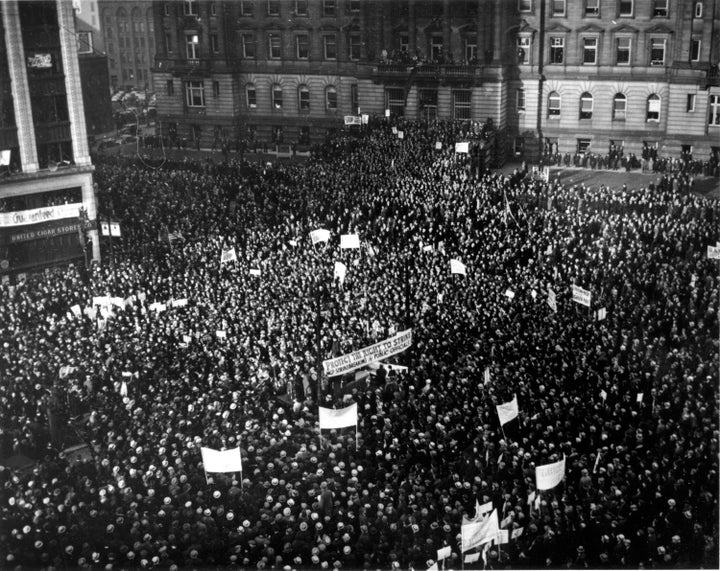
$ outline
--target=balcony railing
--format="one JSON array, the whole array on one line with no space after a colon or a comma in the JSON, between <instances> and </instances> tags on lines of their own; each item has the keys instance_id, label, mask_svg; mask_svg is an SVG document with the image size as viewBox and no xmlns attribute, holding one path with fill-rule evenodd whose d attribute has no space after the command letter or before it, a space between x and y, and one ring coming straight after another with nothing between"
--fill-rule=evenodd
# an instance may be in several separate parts
<instances>
[{"instance_id":1,"label":"balcony railing","mask_svg":"<svg viewBox=\"0 0 720 571\"><path fill-rule=\"evenodd\" d=\"M415 65L410 65L399 63L382 63L373 68L374 75L388 77L407 77L411 76L422 77L431 77L440 79L447 78L473 78L482 76L483 72L483 66L462 64L444 64L422 63Z\"/></svg>"}]
</instances>

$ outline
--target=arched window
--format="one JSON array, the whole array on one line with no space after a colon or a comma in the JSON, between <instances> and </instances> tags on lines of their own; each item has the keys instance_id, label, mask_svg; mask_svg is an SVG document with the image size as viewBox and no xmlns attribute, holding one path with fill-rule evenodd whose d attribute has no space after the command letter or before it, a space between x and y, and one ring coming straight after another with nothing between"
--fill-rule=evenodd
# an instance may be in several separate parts
<instances>
[{"instance_id":1,"label":"arched window","mask_svg":"<svg viewBox=\"0 0 720 571\"><path fill-rule=\"evenodd\" d=\"M581 95L580 102L580 108L579 119L591 119L593 112L593 97L589 92L585 92Z\"/></svg>"},{"instance_id":2,"label":"arched window","mask_svg":"<svg viewBox=\"0 0 720 571\"><path fill-rule=\"evenodd\" d=\"M651 94L647 100L646 121L651 122L658 122L660 117L661 101L660 97L656 94Z\"/></svg>"},{"instance_id":3,"label":"arched window","mask_svg":"<svg viewBox=\"0 0 720 571\"><path fill-rule=\"evenodd\" d=\"M325 91L326 109L332 111L337 110L337 89L333 86L328 86Z\"/></svg>"},{"instance_id":4,"label":"arched window","mask_svg":"<svg viewBox=\"0 0 720 571\"><path fill-rule=\"evenodd\" d=\"M614 97L613 102L613 120L625 121L626 115L627 99L625 95L621 93L617 93Z\"/></svg>"},{"instance_id":5,"label":"arched window","mask_svg":"<svg viewBox=\"0 0 720 571\"><path fill-rule=\"evenodd\" d=\"M272 104L274 109L282 109L283 105L283 90L281 85L277 84L273 84L271 92L272 96Z\"/></svg>"},{"instance_id":6,"label":"arched window","mask_svg":"<svg viewBox=\"0 0 720 571\"><path fill-rule=\"evenodd\" d=\"M257 101L256 88L254 84L251 83L247 84L245 89L246 93L246 99L248 108L254 109L257 105Z\"/></svg>"},{"instance_id":7,"label":"arched window","mask_svg":"<svg viewBox=\"0 0 720 571\"><path fill-rule=\"evenodd\" d=\"M300 111L310 111L310 92L308 86L303 84L298 87L298 103Z\"/></svg>"},{"instance_id":8,"label":"arched window","mask_svg":"<svg viewBox=\"0 0 720 571\"><path fill-rule=\"evenodd\" d=\"M548 99L548 116L555 116L559 117L561 110L561 96L556 92L554 91L549 94Z\"/></svg>"}]
</instances>

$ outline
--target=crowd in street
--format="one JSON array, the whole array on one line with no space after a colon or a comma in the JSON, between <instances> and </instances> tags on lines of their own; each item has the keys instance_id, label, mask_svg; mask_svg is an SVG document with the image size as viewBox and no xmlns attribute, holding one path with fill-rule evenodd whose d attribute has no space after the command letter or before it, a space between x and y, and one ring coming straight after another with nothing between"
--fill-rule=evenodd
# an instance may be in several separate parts
<instances>
[{"instance_id":1,"label":"crowd in street","mask_svg":"<svg viewBox=\"0 0 720 571\"><path fill-rule=\"evenodd\" d=\"M718 261L707 259L707 247L720 241L719 203L674 188L668 174L655 189L586 188L536 180L522 172L478 175L469 155L455 152L455 143L480 138L460 123L407 124L402 140L385 124L356 137L338 136L306 164L168 161L158 168L116 156L102 157L95 169L101 213L121 222L122 236L84 281L76 268L0 287L0 456L23 455L39 460L30 470L0 470L0 554L3 568L79 568L426 569L436 563L439 548L452 547L444 568L461 568L460 532L463 516L473 517L476 503L492 502L506 530L523 530L506 544L493 544L469 569L566 568L718 568ZM367 346L412 327L413 347L390 359L408 370L379 372L362 381L321 378L318 362ZM205 474L199 447L242 450L243 473ZM318 432L318 405L337 408L358 402L359 427ZM73 416L82 427L92 458L74 462L62 451L62 420ZM551 491L535 490L535 467L566 458L565 480ZM511 401L517 395L520 417L501 427L494 406ZM92 311L95 296L122 297L124 307ZM572 302L572 283L591 292L591 308ZM361 249L339 249L339 235L358 233ZM309 232L321 227L332 232L328 243L311 244ZM343 283L332 276L336 260L348 267ZM451 258L466 265L467 275L450 274ZM222 251L235 248L238 260L220 264ZM556 293L557 311L547 303L549 289Z\"/></svg>"}]
</instances>

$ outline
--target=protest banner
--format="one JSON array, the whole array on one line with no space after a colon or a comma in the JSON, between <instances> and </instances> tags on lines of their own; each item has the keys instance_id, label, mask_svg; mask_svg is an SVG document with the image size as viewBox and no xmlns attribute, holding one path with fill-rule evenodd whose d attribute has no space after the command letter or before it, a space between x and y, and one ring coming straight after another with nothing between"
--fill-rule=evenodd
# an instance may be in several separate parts
<instances>
[{"instance_id":1,"label":"protest banner","mask_svg":"<svg viewBox=\"0 0 720 571\"><path fill-rule=\"evenodd\" d=\"M344 116L344 123L346 126L351 125L360 125L362 124L362 120L360 116L349 115L345 115L347 116Z\"/></svg>"},{"instance_id":2,"label":"protest banner","mask_svg":"<svg viewBox=\"0 0 720 571\"><path fill-rule=\"evenodd\" d=\"M203 465L205 472L219 473L234 472L242 472L241 454L240 447L228 450L220 451L205 447L201 447L201 453Z\"/></svg>"},{"instance_id":3,"label":"protest banner","mask_svg":"<svg viewBox=\"0 0 720 571\"><path fill-rule=\"evenodd\" d=\"M437 150L441 150L442 148L442 142L440 141L436 141L435 144L435 149Z\"/></svg>"},{"instance_id":4,"label":"protest banner","mask_svg":"<svg viewBox=\"0 0 720 571\"><path fill-rule=\"evenodd\" d=\"M524 527L520 527L511 531L511 539L516 539L516 538L521 536L524 530Z\"/></svg>"},{"instance_id":5,"label":"protest banner","mask_svg":"<svg viewBox=\"0 0 720 571\"><path fill-rule=\"evenodd\" d=\"M412 329L407 329L394 336L367 347L358 350L342 356L323 361L323 368L325 375L329 377L338 375L353 371L375 362L381 361L386 358L399 353L411 346L412 342Z\"/></svg>"},{"instance_id":6,"label":"protest banner","mask_svg":"<svg viewBox=\"0 0 720 571\"><path fill-rule=\"evenodd\" d=\"M508 289L507 289L505 293L505 296L510 300L514 299L515 295L515 294L512 290Z\"/></svg>"},{"instance_id":7,"label":"protest banner","mask_svg":"<svg viewBox=\"0 0 720 571\"><path fill-rule=\"evenodd\" d=\"M82 313L80 306L78 304L71 306L71 308L70 308L72 312L76 317L80 317Z\"/></svg>"},{"instance_id":8,"label":"protest banner","mask_svg":"<svg viewBox=\"0 0 720 571\"><path fill-rule=\"evenodd\" d=\"M497 545L500 545L509 543L509 531L504 529L499 529L495 541Z\"/></svg>"},{"instance_id":9,"label":"protest banner","mask_svg":"<svg viewBox=\"0 0 720 571\"><path fill-rule=\"evenodd\" d=\"M491 376L490 369L489 367L486 367L484 373L484 385L488 385L489 384L491 380Z\"/></svg>"},{"instance_id":10,"label":"protest banner","mask_svg":"<svg viewBox=\"0 0 720 571\"><path fill-rule=\"evenodd\" d=\"M601 321L605 319L607 315L606 308L599 308L596 313L596 317L598 321Z\"/></svg>"},{"instance_id":11,"label":"protest banner","mask_svg":"<svg viewBox=\"0 0 720 571\"><path fill-rule=\"evenodd\" d=\"M636 400L637 403L642 403L644 397L644 393L640 392L641 393L637 393Z\"/></svg>"},{"instance_id":12,"label":"protest banner","mask_svg":"<svg viewBox=\"0 0 720 571\"><path fill-rule=\"evenodd\" d=\"M221 253L221 258L220 260L221 266L227 263L237 260L236 252L234 247L227 250L223 250Z\"/></svg>"},{"instance_id":13,"label":"protest banner","mask_svg":"<svg viewBox=\"0 0 720 571\"><path fill-rule=\"evenodd\" d=\"M249 271L249 275L255 276L259 276L261 275L261 271L260 269L252 268Z\"/></svg>"},{"instance_id":14,"label":"protest banner","mask_svg":"<svg viewBox=\"0 0 720 571\"><path fill-rule=\"evenodd\" d=\"M186 298L175 300L174 299L171 303L172 307L183 307L187 306L188 302L189 301Z\"/></svg>"},{"instance_id":15,"label":"protest banner","mask_svg":"<svg viewBox=\"0 0 720 571\"><path fill-rule=\"evenodd\" d=\"M555 293L552 289L548 288L548 293L547 302L551 309L555 312L557 312L556 294Z\"/></svg>"},{"instance_id":16,"label":"protest banner","mask_svg":"<svg viewBox=\"0 0 720 571\"><path fill-rule=\"evenodd\" d=\"M710 259L720 259L720 246L714 246L708 245L707 248L707 258Z\"/></svg>"},{"instance_id":17,"label":"protest banner","mask_svg":"<svg viewBox=\"0 0 720 571\"><path fill-rule=\"evenodd\" d=\"M546 490L551 489L558 485L564 479L565 471L565 458L563 455L563 459L557 462L536 467L536 488L539 490ZM538 495L536 499L540 497Z\"/></svg>"},{"instance_id":18,"label":"protest banner","mask_svg":"<svg viewBox=\"0 0 720 571\"><path fill-rule=\"evenodd\" d=\"M461 526L461 549L463 553L469 550L489 542L495 539L499 530L497 510L495 509L488 517L480 521L467 524Z\"/></svg>"},{"instance_id":19,"label":"protest banner","mask_svg":"<svg viewBox=\"0 0 720 571\"><path fill-rule=\"evenodd\" d=\"M320 228L312 231L310 233L311 240L314 245L320 242L325 242L329 241L330 233L328 230Z\"/></svg>"},{"instance_id":20,"label":"protest banner","mask_svg":"<svg viewBox=\"0 0 720 571\"><path fill-rule=\"evenodd\" d=\"M465 153L465 154L469 153L469 142L456 142L455 147L455 152L458 153Z\"/></svg>"},{"instance_id":21,"label":"protest banner","mask_svg":"<svg viewBox=\"0 0 720 571\"><path fill-rule=\"evenodd\" d=\"M496 406L497 412L501 426L511 421L519 415L519 411L517 399L517 396L515 395L512 401L502 404Z\"/></svg>"},{"instance_id":22,"label":"protest banner","mask_svg":"<svg viewBox=\"0 0 720 571\"><path fill-rule=\"evenodd\" d=\"M573 284L572 287L572 300L577 303L585 306L590 308L591 302L591 292Z\"/></svg>"},{"instance_id":23,"label":"protest banner","mask_svg":"<svg viewBox=\"0 0 720 571\"><path fill-rule=\"evenodd\" d=\"M466 275L466 267L461 261L454 259L450 259L450 270L451 274L455 274Z\"/></svg>"},{"instance_id":24,"label":"protest banner","mask_svg":"<svg viewBox=\"0 0 720 571\"><path fill-rule=\"evenodd\" d=\"M437 561L441 561L450 557L452 552L450 546L446 546L436 551L438 552L437 553Z\"/></svg>"},{"instance_id":25,"label":"protest banner","mask_svg":"<svg viewBox=\"0 0 720 571\"><path fill-rule=\"evenodd\" d=\"M348 427L357 425L358 421L357 402L345 408L339 409L332 409L323 407L319 407L319 425L320 429L334 429Z\"/></svg>"},{"instance_id":26,"label":"protest banner","mask_svg":"<svg viewBox=\"0 0 720 571\"><path fill-rule=\"evenodd\" d=\"M348 234L346 235L341 235L340 240L340 249L360 249L360 240L358 234Z\"/></svg>"},{"instance_id":27,"label":"protest banner","mask_svg":"<svg viewBox=\"0 0 720 571\"><path fill-rule=\"evenodd\" d=\"M361 114L361 123L364 125L369 123L369 114Z\"/></svg>"},{"instance_id":28,"label":"protest banner","mask_svg":"<svg viewBox=\"0 0 720 571\"><path fill-rule=\"evenodd\" d=\"M465 556L464 561L466 563L473 563L479 560L481 554L479 553L472 553L474 554L469 554Z\"/></svg>"},{"instance_id":29,"label":"protest banner","mask_svg":"<svg viewBox=\"0 0 720 571\"><path fill-rule=\"evenodd\" d=\"M398 131L397 134L398 139L403 140L404 138L404 131Z\"/></svg>"},{"instance_id":30,"label":"protest banner","mask_svg":"<svg viewBox=\"0 0 720 571\"><path fill-rule=\"evenodd\" d=\"M343 284L344 282L347 271L346 265L341 262L336 261L334 265L334 278L339 280L340 284Z\"/></svg>"}]
</instances>

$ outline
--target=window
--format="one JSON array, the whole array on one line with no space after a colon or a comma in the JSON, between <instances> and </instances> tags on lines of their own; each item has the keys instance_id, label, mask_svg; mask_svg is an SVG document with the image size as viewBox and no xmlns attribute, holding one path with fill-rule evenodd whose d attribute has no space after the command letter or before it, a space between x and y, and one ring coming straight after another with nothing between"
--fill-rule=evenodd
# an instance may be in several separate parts
<instances>
[{"instance_id":1,"label":"window","mask_svg":"<svg viewBox=\"0 0 720 571\"><path fill-rule=\"evenodd\" d=\"M599 16L599 4L600 0L585 0L585 17L594 17Z\"/></svg>"},{"instance_id":2,"label":"window","mask_svg":"<svg viewBox=\"0 0 720 571\"><path fill-rule=\"evenodd\" d=\"M524 111L525 109L525 93L523 89L517 89L516 94L516 109L519 111Z\"/></svg>"},{"instance_id":3,"label":"window","mask_svg":"<svg viewBox=\"0 0 720 571\"><path fill-rule=\"evenodd\" d=\"M92 32L88 31L78 31L77 34L78 45L77 50L79 54L86 53L93 53Z\"/></svg>"},{"instance_id":4,"label":"window","mask_svg":"<svg viewBox=\"0 0 720 571\"><path fill-rule=\"evenodd\" d=\"M165 48L167 53L171 53L173 52L173 48L172 37L170 33L165 33L164 38L165 36Z\"/></svg>"},{"instance_id":5,"label":"window","mask_svg":"<svg viewBox=\"0 0 720 571\"><path fill-rule=\"evenodd\" d=\"M701 45L701 39L691 39L690 51L691 57L691 61L696 62L700 61Z\"/></svg>"},{"instance_id":6,"label":"window","mask_svg":"<svg viewBox=\"0 0 720 571\"><path fill-rule=\"evenodd\" d=\"M593 97L589 92L585 92L581 95L580 104L580 108L579 119L584 120L591 119L593 112Z\"/></svg>"},{"instance_id":7,"label":"window","mask_svg":"<svg viewBox=\"0 0 720 571\"><path fill-rule=\"evenodd\" d=\"M300 16L308 16L308 4L307 0L295 0L295 15Z\"/></svg>"},{"instance_id":8,"label":"window","mask_svg":"<svg viewBox=\"0 0 720 571\"><path fill-rule=\"evenodd\" d=\"M386 88L385 94L386 96L386 109L390 110L391 115L397 115L401 116L404 115L405 98L404 89L402 88Z\"/></svg>"},{"instance_id":9,"label":"window","mask_svg":"<svg viewBox=\"0 0 720 571\"><path fill-rule=\"evenodd\" d=\"M589 149L591 144L591 139L583 138L578 138L576 146L577 153L582 154L586 153Z\"/></svg>"},{"instance_id":10,"label":"window","mask_svg":"<svg viewBox=\"0 0 720 571\"><path fill-rule=\"evenodd\" d=\"M301 34L296 37L296 51L298 59L308 59L309 55L309 40L307 34Z\"/></svg>"},{"instance_id":11,"label":"window","mask_svg":"<svg viewBox=\"0 0 720 571\"><path fill-rule=\"evenodd\" d=\"M431 37L430 49L431 59L435 61L439 61L441 59L443 50L443 37L439 35L435 35Z\"/></svg>"},{"instance_id":12,"label":"window","mask_svg":"<svg viewBox=\"0 0 720 571\"><path fill-rule=\"evenodd\" d=\"M337 89L333 86L328 86L325 90L326 110L331 111L337 111Z\"/></svg>"},{"instance_id":13,"label":"window","mask_svg":"<svg viewBox=\"0 0 720 571\"><path fill-rule=\"evenodd\" d=\"M624 121L626 117L626 113L627 99L624 94L619 93L614 96L613 103L613 120L617 120Z\"/></svg>"},{"instance_id":14,"label":"window","mask_svg":"<svg viewBox=\"0 0 720 571\"><path fill-rule=\"evenodd\" d=\"M188 107L205 107L204 92L204 85L202 81L188 81L186 84L186 103Z\"/></svg>"},{"instance_id":15,"label":"window","mask_svg":"<svg viewBox=\"0 0 720 571\"><path fill-rule=\"evenodd\" d=\"M532 0L518 0L518 10L521 12L530 12L532 9Z\"/></svg>"},{"instance_id":16,"label":"window","mask_svg":"<svg viewBox=\"0 0 720 571\"><path fill-rule=\"evenodd\" d=\"M616 65L630 65L631 56L631 38L627 37L616 38Z\"/></svg>"},{"instance_id":17,"label":"window","mask_svg":"<svg viewBox=\"0 0 720 571\"><path fill-rule=\"evenodd\" d=\"M619 0L618 15L621 17L632 17L633 15L634 4L634 0Z\"/></svg>"},{"instance_id":18,"label":"window","mask_svg":"<svg viewBox=\"0 0 720 571\"><path fill-rule=\"evenodd\" d=\"M360 33L351 33L349 37L349 55L350 59L356 61L361 58L361 37Z\"/></svg>"},{"instance_id":19,"label":"window","mask_svg":"<svg viewBox=\"0 0 720 571\"><path fill-rule=\"evenodd\" d=\"M650 65L655 66L660 66L665 64L665 52L666 40L657 38L651 38L650 43Z\"/></svg>"},{"instance_id":20,"label":"window","mask_svg":"<svg viewBox=\"0 0 720 571\"><path fill-rule=\"evenodd\" d=\"M550 37L550 63L555 64L562 64L564 60L564 49L565 37Z\"/></svg>"},{"instance_id":21,"label":"window","mask_svg":"<svg viewBox=\"0 0 720 571\"><path fill-rule=\"evenodd\" d=\"M548 116L553 117L559 117L561 110L561 100L560 95L556 92L551 92L548 97Z\"/></svg>"},{"instance_id":22,"label":"window","mask_svg":"<svg viewBox=\"0 0 720 571\"><path fill-rule=\"evenodd\" d=\"M214 81L213 82L213 96L216 98L220 96L220 82L216 80Z\"/></svg>"},{"instance_id":23,"label":"window","mask_svg":"<svg viewBox=\"0 0 720 571\"><path fill-rule=\"evenodd\" d=\"M454 90L453 93L454 114L453 119L467 120L471 119L471 90Z\"/></svg>"},{"instance_id":24,"label":"window","mask_svg":"<svg viewBox=\"0 0 720 571\"><path fill-rule=\"evenodd\" d=\"M164 16L170 16L170 7L168 2L165 2L163 6L164 12Z\"/></svg>"},{"instance_id":25,"label":"window","mask_svg":"<svg viewBox=\"0 0 720 571\"><path fill-rule=\"evenodd\" d=\"M695 110L695 103L696 95L694 94L687 94L686 112L694 112Z\"/></svg>"},{"instance_id":26,"label":"window","mask_svg":"<svg viewBox=\"0 0 720 571\"><path fill-rule=\"evenodd\" d=\"M298 103L300 111L310 111L310 93L308 87L305 85L300 85L298 88Z\"/></svg>"},{"instance_id":27,"label":"window","mask_svg":"<svg viewBox=\"0 0 720 571\"><path fill-rule=\"evenodd\" d=\"M247 84L245 89L246 95L247 106L252 109L256 108L257 103L256 90L254 84Z\"/></svg>"},{"instance_id":28,"label":"window","mask_svg":"<svg viewBox=\"0 0 720 571\"><path fill-rule=\"evenodd\" d=\"M713 127L720 126L720 95L709 95L709 108L708 125Z\"/></svg>"},{"instance_id":29,"label":"window","mask_svg":"<svg viewBox=\"0 0 720 571\"><path fill-rule=\"evenodd\" d=\"M598 38L589 38L585 37L587 38L583 38L583 64L589 65L593 65L597 63L597 56Z\"/></svg>"},{"instance_id":30,"label":"window","mask_svg":"<svg viewBox=\"0 0 720 571\"><path fill-rule=\"evenodd\" d=\"M358 85L354 83L350 86L351 111L354 113L360 114L358 92Z\"/></svg>"},{"instance_id":31,"label":"window","mask_svg":"<svg viewBox=\"0 0 720 571\"><path fill-rule=\"evenodd\" d=\"M336 0L323 0L323 16L328 17L336 17Z\"/></svg>"},{"instance_id":32,"label":"window","mask_svg":"<svg viewBox=\"0 0 720 571\"><path fill-rule=\"evenodd\" d=\"M280 16L280 9L279 0L267 0L267 14L270 16Z\"/></svg>"},{"instance_id":33,"label":"window","mask_svg":"<svg viewBox=\"0 0 720 571\"><path fill-rule=\"evenodd\" d=\"M668 17L668 0L653 0L653 17Z\"/></svg>"},{"instance_id":34,"label":"window","mask_svg":"<svg viewBox=\"0 0 720 571\"><path fill-rule=\"evenodd\" d=\"M653 94L648 97L647 102L646 121L651 122L658 122L660 115L661 101L659 95Z\"/></svg>"},{"instance_id":35,"label":"window","mask_svg":"<svg viewBox=\"0 0 720 571\"><path fill-rule=\"evenodd\" d=\"M254 4L252 0L241 0L240 11L242 16L254 16Z\"/></svg>"},{"instance_id":36,"label":"window","mask_svg":"<svg viewBox=\"0 0 720 571\"><path fill-rule=\"evenodd\" d=\"M168 79L170 80L166 80L166 93L169 97L174 95L174 83L172 79Z\"/></svg>"},{"instance_id":37,"label":"window","mask_svg":"<svg viewBox=\"0 0 720 571\"><path fill-rule=\"evenodd\" d=\"M406 54L409 50L409 35L406 33L401 33L399 37L400 47L400 51Z\"/></svg>"},{"instance_id":38,"label":"window","mask_svg":"<svg viewBox=\"0 0 720 571\"><path fill-rule=\"evenodd\" d=\"M703 14L703 2L697 2L695 3L694 14L695 18L702 18Z\"/></svg>"},{"instance_id":39,"label":"window","mask_svg":"<svg viewBox=\"0 0 720 571\"><path fill-rule=\"evenodd\" d=\"M351 12L359 12L360 10L360 0L350 0L349 3L349 8Z\"/></svg>"},{"instance_id":40,"label":"window","mask_svg":"<svg viewBox=\"0 0 720 571\"><path fill-rule=\"evenodd\" d=\"M473 63L477 61L477 41L475 37L466 39L465 46L465 57L467 63Z\"/></svg>"},{"instance_id":41,"label":"window","mask_svg":"<svg viewBox=\"0 0 720 571\"><path fill-rule=\"evenodd\" d=\"M213 16L217 16L217 10L215 2L212 2L210 5L210 15Z\"/></svg>"},{"instance_id":42,"label":"window","mask_svg":"<svg viewBox=\"0 0 720 571\"><path fill-rule=\"evenodd\" d=\"M269 39L269 57L272 59L281 59L281 36L278 34L272 33L268 35Z\"/></svg>"},{"instance_id":43,"label":"window","mask_svg":"<svg viewBox=\"0 0 720 571\"><path fill-rule=\"evenodd\" d=\"M551 0L552 14L553 17L559 17L565 15L566 6L565 0Z\"/></svg>"},{"instance_id":44,"label":"window","mask_svg":"<svg viewBox=\"0 0 720 571\"><path fill-rule=\"evenodd\" d=\"M272 103L274 109L282 109L283 105L283 90L281 85L277 84L273 84L271 92L272 94Z\"/></svg>"},{"instance_id":45,"label":"window","mask_svg":"<svg viewBox=\"0 0 720 571\"><path fill-rule=\"evenodd\" d=\"M324 56L326 60L336 60L337 56L336 36L333 34L323 35L324 49Z\"/></svg>"},{"instance_id":46,"label":"window","mask_svg":"<svg viewBox=\"0 0 720 571\"><path fill-rule=\"evenodd\" d=\"M186 56L188 60L195 60L199 59L199 36L196 34L187 34L185 38L186 40Z\"/></svg>"},{"instance_id":47,"label":"window","mask_svg":"<svg viewBox=\"0 0 720 571\"><path fill-rule=\"evenodd\" d=\"M531 38L528 36L522 36L517 38L518 50L518 64L529 64L530 60Z\"/></svg>"},{"instance_id":48,"label":"window","mask_svg":"<svg viewBox=\"0 0 720 571\"><path fill-rule=\"evenodd\" d=\"M298 143L302 145L310 145L310 126L304 125L300 127Z\"/></svg>"},{"instance_id":49,"label":"window","mask_svg":"<svg viewBox=\"0 0 720 571\"><path fill-rule=\"evenodd\" d=\"M196 0L184 0L184 14L187 16L198 16L198 6Z\"/></svg>"},{"instance_id":50,"label":"window","mask_svg":"<svg viewBox=\"0 0 720 571\"><path fill-rule=\"evenodd\" d=\"M241 38L242 46L242 54L243 58L248 59L255 59L255 39L253 34L242 34Z\"/></svg>"},{"instance_id":51,"label":"window","mask_svg":"<svg viewBox=\"0 0 720 571\"><path fill-rule=\"evenodd\" d=\"M218 35L216 34L212 34L210 35L211 45L211 49L213 53L219 53L219 42Z\"/></svg>"},{"instance_id":52,"label":"window","mask_svg":"<svg viewBox=\"0 0 720 571\"><path fill-rule=\"evenodd\" d=\"M272 126L271 135L272 142L278 144L283 144L283 126Z\"/></svg>"}]
</instances>

